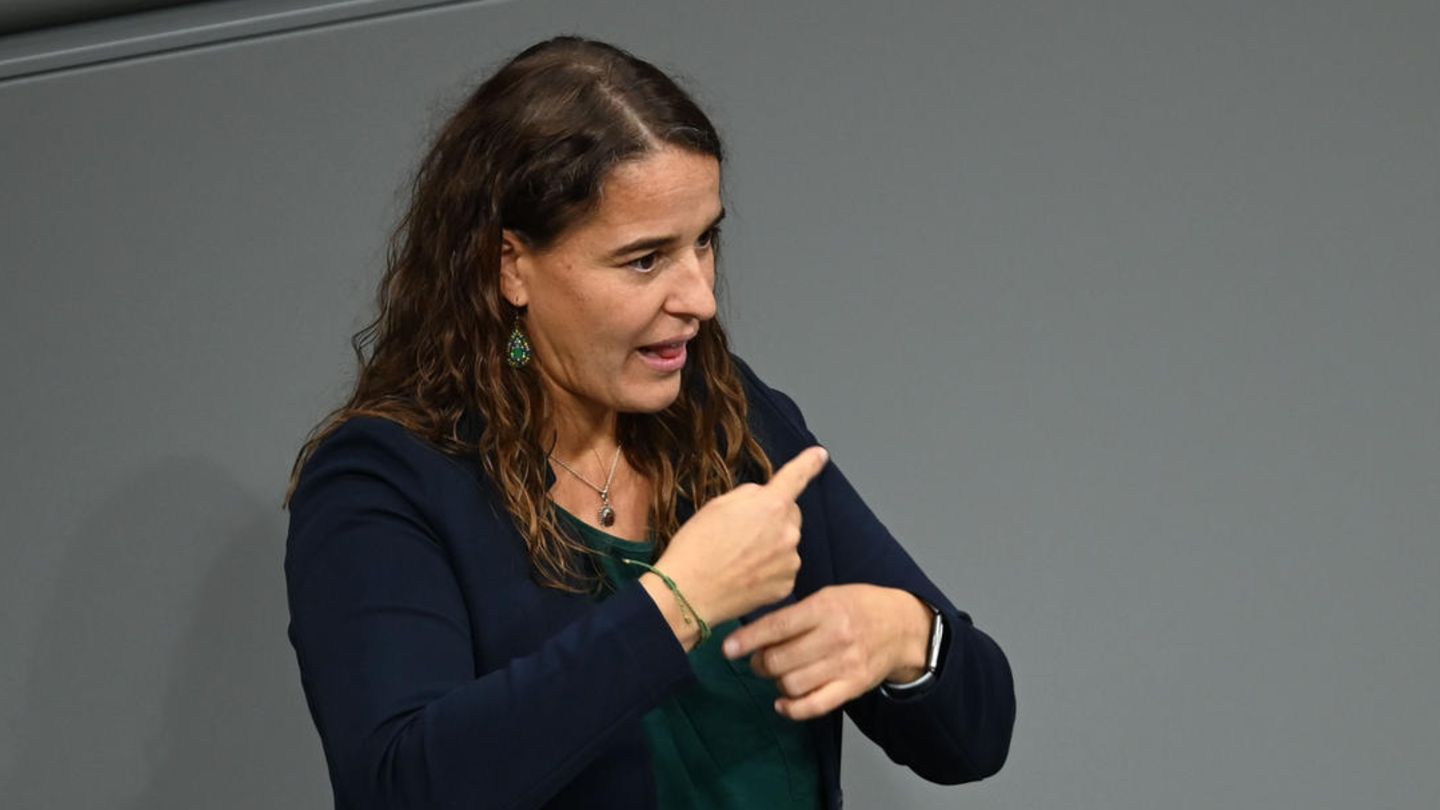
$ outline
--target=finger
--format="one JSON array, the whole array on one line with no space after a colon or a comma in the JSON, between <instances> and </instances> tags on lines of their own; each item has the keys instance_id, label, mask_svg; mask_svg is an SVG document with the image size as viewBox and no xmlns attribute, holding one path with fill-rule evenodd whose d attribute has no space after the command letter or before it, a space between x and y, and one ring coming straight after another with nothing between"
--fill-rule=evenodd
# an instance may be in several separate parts
<instances>
[{"instance_id":1,"label":"finger","mask_svg":"<svg viewBox=\"0 0 1440 810\"><path fill-rule=\"evenodd\" d=\"M725 656L732 660L749 654L758 649L779 643L809 631L817 624L818 616L811 600L807 599L771 612L759 619L732 632L726 639L723 646Z\"/></svg>"},{"instance_id":2,"label":"finger","mask_svg":"<svg viewBox=\"0 0 1440 810\"><path fill-rule=\"evenodd\" d=\"M828 452L823 446L815 445L801 452L780 468L765 485L792 501L799 497L811 480L823 469L829 458Z\"/></svg>"},{"instance_id":3,"label":"finger","mask_svg":"<svg viewBox=\"0 0 1440 810\"><path fill-rule=\"evenodd\" d=\"M749 664L752 671L763 677L775 679L808 666L818 661L826 660L836 653L837 645L834 638L823 632L823 628L817 628L784 642L757 649L751 656Z\"/></svg>"},{"instance_id":4,"label":"finger","mask_svg":"<svg viewBox=\"0 0 1440 810\"><path fill-rule=\"evenodd\" d=\"M854 691L855 687L843 681L831 681L799 699L783 697L777 699L774 705L777 712L792 720L801 721L821 716L835 710L860 693Z\"/></svg>"},{"instance_id":5,"label":"finger","mask_svg":"<svg viewBox=\"0 0 1440 810\"><path fill-rule=\"evenodd\" d=\"M776 679L775 683L783 697L795 699L809 694L829 682L836 679L836 673L833 664L827 661L819 661L802 668L789 672Z\"/></svg>"}]
</instances>

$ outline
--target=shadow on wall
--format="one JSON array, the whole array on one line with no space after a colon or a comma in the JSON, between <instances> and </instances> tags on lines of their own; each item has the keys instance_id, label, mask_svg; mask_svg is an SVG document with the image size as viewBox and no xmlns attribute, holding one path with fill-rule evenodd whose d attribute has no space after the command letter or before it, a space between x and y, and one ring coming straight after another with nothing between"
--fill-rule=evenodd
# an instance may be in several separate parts
<instances>
[{"instance_id":1,"label":"shadow on wall","mask_svg":"<svg viewBox=\"0 0 1440 810\"><path fill-rule=\"evenodd\" d=\"M286 515L277 506L258 503L222 469L203 459L173 459L140 473L91 515L68 543L35 649L21 714L13 731L19 746L4 804L21 808L131 807L148 810L282 806L311 794L317 807L330 802L319 744L303 702L296 665L285 635L287 619L282 567Z\"/></svg>"}]
</instances>

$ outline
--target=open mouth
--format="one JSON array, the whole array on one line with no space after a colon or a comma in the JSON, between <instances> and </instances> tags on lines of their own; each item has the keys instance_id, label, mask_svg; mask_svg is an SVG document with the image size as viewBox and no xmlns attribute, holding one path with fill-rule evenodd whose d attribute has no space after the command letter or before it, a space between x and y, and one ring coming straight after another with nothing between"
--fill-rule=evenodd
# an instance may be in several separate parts
<instances>
[{"instance_id":1,"label":"open mouth","mask_svg":"<svg viewBox=\"0 0 1440 810\"><path fill-rule=\"evenodd\" d=\"M684 342L675 342L673 343L656 344L649 346L642 347L638 350L643 354L662 360L672 360L681 356L684 351Z\"/></svg>"}]
</instances>

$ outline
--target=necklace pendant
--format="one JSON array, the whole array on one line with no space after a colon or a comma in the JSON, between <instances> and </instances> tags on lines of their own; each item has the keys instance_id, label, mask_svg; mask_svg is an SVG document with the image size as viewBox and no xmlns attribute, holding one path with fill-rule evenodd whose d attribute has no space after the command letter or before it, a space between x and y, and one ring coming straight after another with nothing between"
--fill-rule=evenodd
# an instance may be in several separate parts
<instances>
[{"instance_id":1,"label":"necklace pendant","mask_svg":"<svg viewBox=\"0 0 1440 810\"><path fill-rule=\"evenodd\" d=\"M615 521L615 512L611 506L607 503L600 508L598 515L598 519L602 526L609 527L613 525Z\"/></svg>"}]
</instances>

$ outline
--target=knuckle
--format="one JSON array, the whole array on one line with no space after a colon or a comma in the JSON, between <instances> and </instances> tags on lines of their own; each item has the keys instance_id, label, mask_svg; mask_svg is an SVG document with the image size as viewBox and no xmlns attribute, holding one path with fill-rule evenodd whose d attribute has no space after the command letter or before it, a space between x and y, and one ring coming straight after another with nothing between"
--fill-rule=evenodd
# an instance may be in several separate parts
<instances>
[{"instance_id":1,"label":"knuckle","mask_svg":"<svg viewBox=\"0 0 1440 810\"><path fill-rule=\"evenodd\" d=\"M866 655L865 657L857 647L849 647L843 654L843 662L850 671L855 672L863 670L867 662Z\"/></svg>"},{"instance_id":2,"label":"knuckle","mask_svg":"<svg viewBox=\"0 0 1440 810\"><path fill-rule=\"evenodd\" d=\"M799 689L798 677L792 675L786 675L781 677L778 681L779 688L786 696L793 697L799 697L802 693Z\"/></svg>"},{"instance_id":3,"label":"knuckle","mask_svg":"<svg viewBox=\"0 0 1440 810\"><path fill-rule=\"evenodd\" d=\"M793 548L798 546L801 540L802 532L798 526L789 526L783 535L787 546Z\"/></svg>"},{"instance_id":4,"label":"knuckle","mask_svg":"<svg viewBox=\"0 0 1440 810\"><path fill-rule=\"evenodd\" d=\"M793 574L778 582L773 592L772 601L777 601L788 596L793 592L795 585L795 579Z\"/></svg>"},{"instance_id":5,"label":"knuckle","mask_svg":"<svg viewBox=\"0 0 1440 810\"><path fill-rule=\"evenodd\" d=\"M789 636L791 632L791 622L783 611L770 614L773 617L769 628L774 636L778 638L784 638Z\"/></svg>"},{"instance_id":6,"label":"knuckle","mask_svg":"<svg viewBox=\"0 0 1440 810\"><path fill-rule=\"evenodd\" d=\"M779 658L773 651L768 651L758 655L759 667L768 673L778 672L780 663Z\"/></svg>"},{"instance_id":7,"label":"knuckle","mask_svg":"<svg viewBox=\"0 0 1440 810\"><path fill-rule=\"evenodd\" d=\"M728 492L727 495L746 495L754 492L755 490L760 489L759 485L752 482L746 482L738 485Z\"/></svg>"},{"instance_id":8,"label":"knuckle","mask_svg":"<svg viewBox=\"0 0 1440 810\"><path fill-rule=\"evenodd\" d=\"M749 661L749 665L752 672L763 677L768 676L769 672L765 665L763 653L758 652L751 655Z\"/></svg>"}]
</instances>

